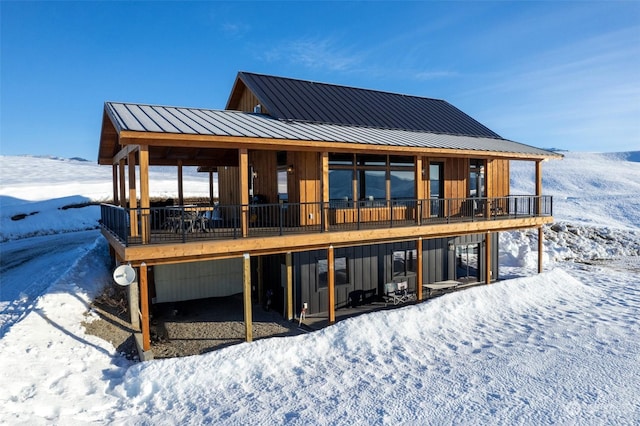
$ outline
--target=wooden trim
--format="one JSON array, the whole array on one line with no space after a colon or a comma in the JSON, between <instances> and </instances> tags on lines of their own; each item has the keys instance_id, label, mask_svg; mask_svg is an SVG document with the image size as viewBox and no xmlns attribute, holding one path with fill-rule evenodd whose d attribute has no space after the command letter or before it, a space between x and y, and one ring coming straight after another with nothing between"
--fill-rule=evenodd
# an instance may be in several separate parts
<instances>
[{"instance_id":1,"label":"wooden trim","mask_svg":"<svg viewBox=\"0 0 640 426\"><path fill-rule=\"evenodd\" d=\"M335 266L334 247L330 245L327 251L327 261L328 269L327 273L328 287L327 289L328 293L328 324L335 324Z\"/></svg>"},{"instance_id":2,"label":"wooden trim","mask_svg":"<svg viewBox=\"0 0 640 426\"><path fill-rule=\"evenodd\" d=\"M558 155L540 155L491 151L459 150L440 148L426 148L411 146L399 146L366 144L349 142L334 142L314 140L300 140L234 136L205 135L126 131L121 131L119 136L122 145L135 144L144 144L154 146L205 148L236 148L240 146L245 149L254 150L312 151L319 152L364 153L398 155L414 155L418 154L434 156L478 158L502 158L526 160L534 160L550 158L557 159L563 158Z\"/></svg>"},{"instance_id":3,"label":"wooden trim","mask_svg":"<svg viewBox=\"0 0 640 426\"><path fill-rule=\"evenodd\" d=\"M120 163L120 161L128 158L131 153L137 151L138 149L139 148L137 144L131 144L125 146L114 156L112 160L112 164L116 164Z\"/></svg>"},{"instance_id":4,"label":"wooden trim","mask_svg":"<svg viewBox=\"0 0 640 426\"><path fill-rule=\"evenodd\" d=\"M243 298L244 312L245 334L245 341L250 343L253 339L252 332L252 313L251 290L251 280L250 257L249 253L244 253L243 258Z\"/></svg>"},{"instance_id":5,"label":"wooden trim","mask_svg":"<svg viewBox=\"0 0 640 426\"><path fill-rule=\"evenodd\" d=\"M149 351L151 347L149 313L148 272L146 263L142 262L139 267L140 302L141 327L142 331L143 351Z\"/></svg>"},{"instance_id":6,"label":"wooden trim","mask_svg":"<svg viewBox=\"0 0 640 426\"><path fill-rule=\"evenodd\" d=\"M329 245L336 247L345 247L399 241L415 241L417 236L426 239L453 236L534 228L553 221L552 217L536 217L495 221L484 221L395 228L388 228L354 231L287 235L258 238L241 238L229 240L221 240L167 244L159 244L124 247L112 236L109 241L116 245L116 250L122 254L122 261L134 264L144 261L151 265L187 262L238 257L247 252L253 255L282 254L288 251L295 252L320 249L325 249ZM102 234L109 235L108 231Z\"/></svg>"}]
</instances>

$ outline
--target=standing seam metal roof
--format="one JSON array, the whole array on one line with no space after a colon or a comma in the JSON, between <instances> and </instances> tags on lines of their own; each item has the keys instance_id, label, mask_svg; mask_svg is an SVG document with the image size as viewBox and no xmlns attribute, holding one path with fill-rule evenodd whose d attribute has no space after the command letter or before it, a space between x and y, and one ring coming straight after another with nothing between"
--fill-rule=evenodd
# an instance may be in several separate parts
<instances>
[{"instance_id":1,"label":"standing seam metal roof","mask_svg":"<svg viewBox=\"0 0 640 426\"><path fill-rule=\"evenodd\" d=\"M250 91L254 93L260 102L274 118L281 120L291 120L318 123L419 131L496 138L500 136L449 103L442 100L343 86L244 72L239 72L238 77Z\"/></svg>"},{"instance_id":2,"label":"standing seam metal roof","mask_svg":"<svg viewBox=\"0 0 640 426\"><path fill-rule=\"evenodd\" d=\"M145 132L154 132L172 134L249 137L287 140L352 143L368 145L482 151L521 154L537 156L552 157L557 154L537 148L504 139L390 129L278 120L266 115L224 110L215 110L158 106L110 102L105 102L105 110L118 131Z\"/></svg>"}]
</instances>

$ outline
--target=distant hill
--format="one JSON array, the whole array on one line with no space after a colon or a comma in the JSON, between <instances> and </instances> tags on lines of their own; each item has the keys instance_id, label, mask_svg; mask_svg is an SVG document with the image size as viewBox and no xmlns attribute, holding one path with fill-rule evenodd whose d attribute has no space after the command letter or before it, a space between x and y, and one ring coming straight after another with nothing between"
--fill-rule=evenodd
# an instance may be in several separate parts
<instances>
[{"instance_id":1,"label":"distant hill","mask_svg":"<svg viewBox=\"0 0 640 426\"><path fill-rule=\"evenodd\" d=\"M89 160L79 157L73 157L69 158L61 157L50 155L35 155L25 154L23 155L17 155L20 157L38 158L55 160L66 161L72 161L89 162Z\"/></svg>"}]
</instances>

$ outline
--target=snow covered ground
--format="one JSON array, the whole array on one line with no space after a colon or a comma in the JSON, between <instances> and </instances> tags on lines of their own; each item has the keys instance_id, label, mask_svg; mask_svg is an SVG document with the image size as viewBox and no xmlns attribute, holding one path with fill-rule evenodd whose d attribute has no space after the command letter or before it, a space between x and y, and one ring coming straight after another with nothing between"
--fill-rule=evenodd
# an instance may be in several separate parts
<instances>
[{"instance_id":1,"label":"snow covered ground","mask_svg":"<svg viewBox=\"0 0 640 426\"><path fill-rule=\"evenodd\" d=\"M544 193L554 195L555 225L545 230L545 274L536 275L536 232L501 233L500 273L513 279L449 294L418 305L356 317L307 335L260 340L193 357L133 363L118 354L110 344L86 333L80 323L94 315L86 309L91 298L111 280L106 244L95 227L99 212L96 206L60 210L61 206L108 199L111 189L111 169L86 162L26 157L0 157L0 383L0 424L341 424L636 424L640 423L640 328L637 322L640 312L640 153L620 154L566 153L566 159L543 164ZM519 162L512 165L512 193L532 193L533 164ZM154 193L175 196L173 171L157 170ZM196 195L207 195L208 177L190 173L184 188Z\"/></svg>"}]
</instances>

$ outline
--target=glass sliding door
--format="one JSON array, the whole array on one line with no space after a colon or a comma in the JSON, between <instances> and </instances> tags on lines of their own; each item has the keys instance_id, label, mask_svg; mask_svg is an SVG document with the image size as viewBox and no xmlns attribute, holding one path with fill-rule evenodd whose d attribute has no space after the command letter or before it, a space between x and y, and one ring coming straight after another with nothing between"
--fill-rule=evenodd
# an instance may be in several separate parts
<instances>
[{"instance_id":1,"label":"glass sliding door","mask_svg":"<svg viewBox=\"0 0 640 426\"><path fill-rule=\"evenodd\" d=\"M433 162L429 164L429 173L430 191L429 195L430 201L430 217L440 217L444 216L444 207L443 203L444 193L444 163L438 162Z\"/></svg>"},{"instance_id":2,"label":"glass sliding door","mask_svg":"<svg viewBox=\"0 0 640 426\"><path fill-rule=\"evenodd\" d=\"M456 246L456 280L464 283L479 282L479 262L480 244L471 244L469 245L460 245Z\"/></svg>"}]
</instances>

